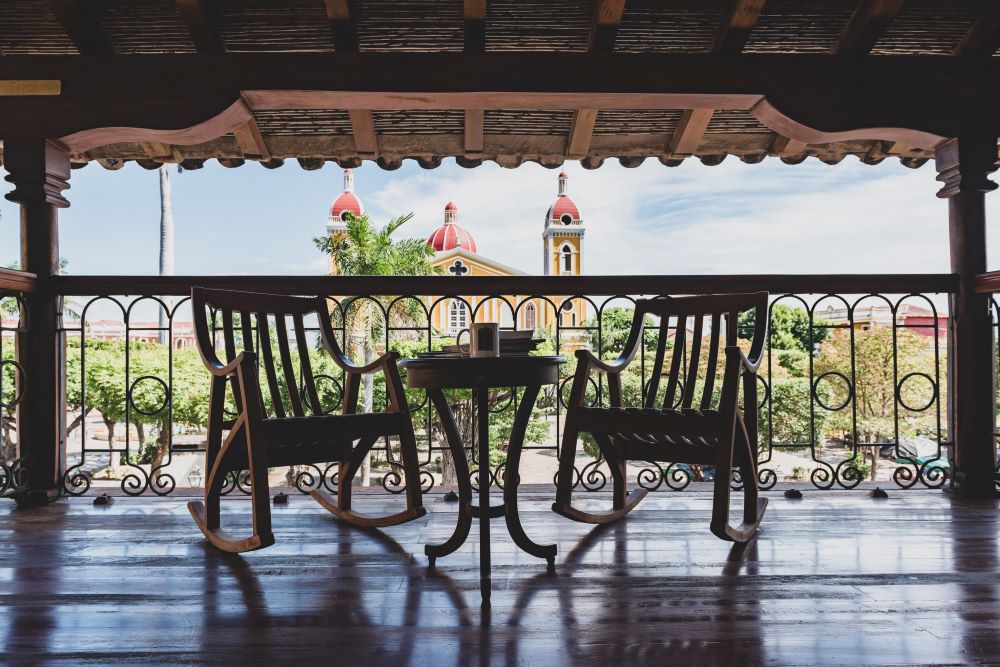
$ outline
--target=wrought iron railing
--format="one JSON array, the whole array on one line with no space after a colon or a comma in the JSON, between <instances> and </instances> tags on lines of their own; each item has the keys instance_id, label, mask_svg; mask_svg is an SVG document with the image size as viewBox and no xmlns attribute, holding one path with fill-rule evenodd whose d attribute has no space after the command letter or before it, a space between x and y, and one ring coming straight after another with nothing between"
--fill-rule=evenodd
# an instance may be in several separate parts
<instances>
[{"instance_id":1,"label":"wrought iron railing","mask_svg":"<svg viewBox=\"0 0 1000 667\"><path fill-rule=\"evenodd\" d=\"M585 345L606 356L617 352L631 318L630 307L636 297L767 289L773 293L768 354L758 379L762 386L759 487L770 488L781 482L802 482L823 489L856 487L868 478L902 488L943 486L950 478L946 368L948 313L944 294L952 289L951 276L739 276L710 278L627 277L471 279L467 278L334 279L252 278L59 278L70 315L64 318L67 352L68 440L64 488L76 496L92 488L114 486L128 494L163 493L200 485L208 378L194 348L189 300L183 296L190 284L209 284L261 291L326 295L331 303L331 321L350 357L387 347L413 354L452 341L439 330L452 327L452 304L463 304L467 320L499 318L503 326L523 325L531 302L534 322L552 352L564 353ZM561 384L540 396L526 451L535 452L531 470L522 469L522 483L552 482L573 356L569 360ZM413 391L409 397L421 446L422 483L426 490L451 484L447 452L424 394ZM629 468L635 482L649 489L682 489L694 482L713 478L710 467L650 463ZM385 441L375 450L370 483L391 492L402 491L396 443ZM287 482L303 491L321 485L336 491L336 463L285 470ZM338 410L343 386L341 374L317 359L323 411ZM575 480L583 489L598 490L607 484L604 462L596 458L578 461ZM479 467L471 437L475 432L469 397L457 392L449 398L466 422L471 468ZM492 412L501 434L517 398L509 392L496 392ZM642 391L651 361L643 348L634 364L633 393ZM503 438L489 463L495 484L503 482ZM607 401L605 383L595 376L590 401ZM383 399L377 379L369 390L375 410ZM246 489L246 481L234 476L228 490Z\"/></svg>"},{"instance_id":2,"label":"wrought iron railing","mask_svg":"<svg viewBox=\"0 0 1000 667\"><path fill-rule=\"evenodd\" d=\"M17 336L28 332L29 321L26 304L20 293L0 291L0 359L0 496L13 495L25 485L25 461L20 452L17 426L18 406L25 400L27 393L27 383L24 369L17 357Z\"/></svg>"}]
</instances>

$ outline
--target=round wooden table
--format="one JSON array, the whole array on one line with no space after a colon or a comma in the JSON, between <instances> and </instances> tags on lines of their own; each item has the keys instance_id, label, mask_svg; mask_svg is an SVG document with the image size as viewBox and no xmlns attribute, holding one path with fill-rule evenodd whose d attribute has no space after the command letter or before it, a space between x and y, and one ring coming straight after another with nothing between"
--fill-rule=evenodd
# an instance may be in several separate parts
<instances>
[{"instance_id":1,"label":"round wooden table","mask_svg":"<svg viewBox=\"0 0 1000 667\"><path fill-rule=\"evenodd\" d=\"M439 415L455 463L459 490L459 515L455 532L446 542L436 545L425 545L425 552L432 568L436 559L456 551L467 539L474 516L479 518L481 587L483 605L489 606L491 586L490 518L505 516L508 531L516 545L527 553L546 560L550 569L554 569L556 545L538 545L527 537L520 522L517 507L518 468L527 425L542 385L559 383L558 370L565 360L562 356L507 355L498 357L433 357L401 360L398 365L406 370L408 387L425 389ZM488 417L489 411L489 388L524 388L515 416L504 473L504 504L491 507L489 503L490 478ZM460 432L443 390L456 388L473 388L478 416L479 504L474 507L470 472Z\"/></svg>"}]
</instances>

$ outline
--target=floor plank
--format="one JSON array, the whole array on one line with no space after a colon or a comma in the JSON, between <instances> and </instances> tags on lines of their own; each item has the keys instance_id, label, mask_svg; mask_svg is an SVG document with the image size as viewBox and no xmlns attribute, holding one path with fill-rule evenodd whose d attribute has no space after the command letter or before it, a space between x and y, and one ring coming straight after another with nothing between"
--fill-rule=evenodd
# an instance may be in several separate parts
<instances>
[{"instance_id":1,"label":"floor plank","mask_svg":"<svg viewBox=\"0 0 1000 667\"><path fill-rule=\"evenodd\" d=\"M393 665L603 665L616 664L769 665L853 665L1000 664L1000 518L997 501L964 501L938 491L895 492L889 500L875 500L860 492L812 492L796 502L774 492L761 534L742 551L713 537L707 530L711 496L701 491L653 494L622 523L597 529L565 520L549 511L550 493L525 493L521 511L527 534L541 543L558 543L557 574L546 575L544 563L514 548L498 519L493 523L493 608L486 614L480 609L476 526L467 544L428 573L423 546L451 535L456 509L439 494L427 495L428 516L381 532L357 530L340 523L303 495L274 510L275 546L242 556L223 555L207 545L189 517L184 498L120 498L109 507L94 507L89 499L69 499L39 510L0 506L0 626L4 661L31 664L286 664L306 662ZM238 531L250 525L247 499L226 499L222 523ZM368 511L390 511L402 503L399 497L358 496ZM588 495L585 504L597 510L611 502L607 494Z\"/></svg>"}]
</instances>

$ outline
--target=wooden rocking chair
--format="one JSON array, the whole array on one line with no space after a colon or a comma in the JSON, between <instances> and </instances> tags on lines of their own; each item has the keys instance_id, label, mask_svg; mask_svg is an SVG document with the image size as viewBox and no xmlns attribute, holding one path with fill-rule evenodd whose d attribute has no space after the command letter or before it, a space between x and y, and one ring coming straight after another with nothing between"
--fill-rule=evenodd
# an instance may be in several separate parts
<instances>
[{"instance_id":1,"label":"wooden rocking chair","mask_svg":"<svg viewBox=\"0 0 1000 667\"><path fill-rule=\"evenodd\" d=\"M757 372L767 332L768 293L715 295L638 301L628 340L618 360L607 363L585 349L576 351L577 366L565 421L554 511L576 521L607 524L623 517L647 495L646 488L626 493L626 461L633 460L715 465L715 479L711 531L721 539L744 543L756 533L768 501L759 497L757 485ZM612 510L604 513L589 513L571 506L577 439L582 431L591 433L610 468L613 484ZM623 406L620 375L642 347L646 315L659 316L658 339L648 383L644 386L642 408ZM734 464L740 470L744 491L743 523L737 527L729 524L730 483ZM584 396L594 370L606 373L610 407L589 407ZM755 310L755 325L748 355L736 344L739 313ZM716 408L711 407L719 360L720 337L725 336L721 397ZM664 369L669 338L673 339L669 369ZM667 379L663 398L658 398L661 378ZM706 368L702 387L698 387L699 368ZM703 336L710 336L710 342L703 347Z\"/></svg>"},{"instance_id":2,"label":"wooden rocking chair","mask_svg":"<svg viewBox=\"0 0 1000 667\"><path fill-rule=\"evenodd\" d=\"M384 528L424 516L414 430L396 363L397 354L390 351L366 366L356 366L342 354L328 318L325 298L307 298L196 288L192 288L192 306L199 353L212 376L206 458L205 500L188 502L189 510L206 538L221 550L240 553L273 545L267 468L339 461L337 499L321 490L312 490L311 495L330 512L353 525ZM387 436L399 437L406 491L407 509L389 516L367 516L351 510L351 481L378 438ZM346 373L342 414L323 414L310 361L304 318L316 314L322 343L337 365ZM240 540L220 528L220 498L228 474L249 471L252 499L252 536ZM385 375L389 409L384 413L356 414L362 375L382 371ZM219 360L209 327L208 307L220 317L226 362ZM258 362L263 366L274 414L267 414L258 374ZM237 415L232 421L224 417L227 380L231 384ZM297 380L287 326L291 319L299 369ZM272 347L272 335L277 339L278 359ZM281 395L279 364L286 397ZM237 334L243 351L237 353Z\"/></svg>"}]
</instances>

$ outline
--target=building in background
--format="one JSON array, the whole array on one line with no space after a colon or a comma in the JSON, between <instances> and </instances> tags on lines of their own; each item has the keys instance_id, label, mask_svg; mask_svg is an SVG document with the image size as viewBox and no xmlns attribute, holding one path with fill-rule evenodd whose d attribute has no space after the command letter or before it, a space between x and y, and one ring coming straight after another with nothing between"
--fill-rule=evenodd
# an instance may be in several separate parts
<instances>
[{"instance_id":1,"label":"building in background","mask_svg":"<svg viewBox=\"0 0 1000 667\"><path fill-rule=\"evenodd\" d=\"M428 298L426 302L431 314L431 326L437 333L452 336L473 322L499 322L502 327L524 330L555 331L558 318L562 346L571 349L585 345L587 310L584 299L568 299L565 295L527 298L523 295L505 295L498 297L469 296L439 299ZM558 175L558 191L555 201L547 208L542 235L543 247L542 274L549 276L582 276L583 264L583 245L585 230L580 209L568 194L568 175L564 172ZM480 250L471 232L459 224L459 208L449 201L444 208L443 224L431 233L426 242L436 251L431 264L440 268L443 274L458 279L476 276L523 276L529 273L496 261ZM363 205L355 193L352 171L344 171L344 190L332 204L326 230L333 238L346 233L345 215L350 214L359 215L363 214ZM333 276L339 272L335 264L331 269Z\"/></svg>"}]
</instances>

